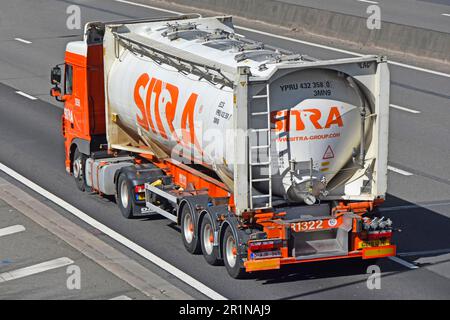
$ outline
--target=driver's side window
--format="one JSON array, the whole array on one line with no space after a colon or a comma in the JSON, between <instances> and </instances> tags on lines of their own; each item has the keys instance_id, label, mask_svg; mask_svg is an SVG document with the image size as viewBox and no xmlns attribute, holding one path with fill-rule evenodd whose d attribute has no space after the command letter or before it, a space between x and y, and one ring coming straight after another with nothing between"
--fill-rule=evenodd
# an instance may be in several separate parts
<instances>
[{"instance_id":1,"label":"driver's side window","mask_svg":"<svg viewBox=\"0 0 450 320\"><path fill-rule=\"evenodd\" d=\"M73 78L73 67L72 65L66 64L65 69L65 87L64 87L66 96L67 95L71 95L72 94Z\"/></svg>"}]
</instances>

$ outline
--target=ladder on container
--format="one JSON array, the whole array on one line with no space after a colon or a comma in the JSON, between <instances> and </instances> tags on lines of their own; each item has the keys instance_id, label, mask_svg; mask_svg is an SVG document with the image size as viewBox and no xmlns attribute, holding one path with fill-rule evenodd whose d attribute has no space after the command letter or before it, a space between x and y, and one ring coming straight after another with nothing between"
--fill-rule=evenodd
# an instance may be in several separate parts
<instances>
[{"instance_id":1,"label":"ladder on container","mask_svg":"<svg viewBox=\"0 0 450 320\"><path fill-rule=\"evenodd\" d=\"M262 117L266 116L267 120L263 123L268 126L261 128L254 128L254 126L250 126L249 143L249 199L250 209L255 210L270 208L272 207L272 177L271 144L271 135L270 112L270 90L269 92L270 85L266 83L266 94L252 96L252 99L264 99L266 104L266 111L250 112L251 117L249 122L255 118L252 117ZM268 183L268 194L254 194L254 184L259 182L264 182ZM267 177L261 177L254 179L253 176L253 167L266 168L268 173ZM266 135L267 144L261 145L253 143L254 134L258 135L261 133ZM254 199L267 199L264 206L255 207ZM267 152L265 161L259 161L260 155L260 151L265 151ZM253 162L255 151L256 153L256 162Z\"/></svg>"}]
</instances>

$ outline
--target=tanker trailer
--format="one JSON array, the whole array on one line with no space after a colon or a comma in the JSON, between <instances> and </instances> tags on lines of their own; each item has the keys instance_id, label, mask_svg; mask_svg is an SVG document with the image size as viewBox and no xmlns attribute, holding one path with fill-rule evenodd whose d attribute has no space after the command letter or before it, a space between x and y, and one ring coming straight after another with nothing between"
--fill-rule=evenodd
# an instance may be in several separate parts
<instances>
[{"instance_id":1,"label":"tanker trailer","mask_svg":"<svg viewBox=\"0 0 450 320\"><path fill-rule=\"evenodd\" d=\"M64 94L59 87L62 70L56 66L52 72L52 95L65 102L63 124L66 152L66 170L73 175L80 189L115 196L122 214L128 218L139 215L160 214L180 225L183 244L190 253L202 253L208 263L215 265L223 262L232 277L241 277L247 272L280 268L280 265L337 258L361 258L365 260L395 255L395 246L391 244L392 224L390 220L374 216L374 208L382 202L386 193L389 89L389 74L385 57L371 56L323 61L251 41L235 33L231 17L204 18L191 15L172 18L104 23L94 22L86 25L84 41L68 43L66 53Z\"/></svg>"}]
</instances>

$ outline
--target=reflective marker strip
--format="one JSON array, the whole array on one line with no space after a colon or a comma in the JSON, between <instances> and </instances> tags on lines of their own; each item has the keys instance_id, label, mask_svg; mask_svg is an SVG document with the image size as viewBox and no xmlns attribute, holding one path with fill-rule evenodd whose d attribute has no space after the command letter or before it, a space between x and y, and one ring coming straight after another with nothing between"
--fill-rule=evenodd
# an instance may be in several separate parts
<instances>
[{"instance_id":1,"label":"reflective marker strip","mask_svg":"<svg viewBox=\"0 0 450 320\"><path fill-rule=\"evenodd\" d=\"M393 245L391 246L379 247L369 248L365 248L362 250L363 258L364 259L380 258L382 257L395 256L396 252L396 247L397 246Z\"/></svg>"},{"instance_id":2,"label":"reflective marker strip","mask_svg":"<svg viewBox=\"0 0 450 320\"><path fill-rule=\"evenodd\" d=\"M257 271L268 270L279 269L280 267L280 259L266 259L264 260L259 260L249 261L245 262L245 267L247 272Z\"/></svg>"}]
</instances>

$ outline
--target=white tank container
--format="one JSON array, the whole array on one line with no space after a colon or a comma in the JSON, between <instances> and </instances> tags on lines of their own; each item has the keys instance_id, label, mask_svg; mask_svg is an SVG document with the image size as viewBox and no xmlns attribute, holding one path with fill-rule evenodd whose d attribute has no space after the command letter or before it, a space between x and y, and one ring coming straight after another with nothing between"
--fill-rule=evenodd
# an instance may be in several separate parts
<instances>
[{"instance_id":1,"label":"white tank container","mask_svg":"<svg viewBox=\"0 0 450 320\"><path fill-rule=\"evenodd\" d=\"M220 167L229 177L233 177L233 141L232 137L233 117L240 117L233 113L233 89L212 84L193 74L183 74L171 66L124 49L119 56L106 67L106 90L110 113L117 114L122 126L140 136L143 142L153 141L175 159L182 150L187 159L194 153L197 162L216 170ZM353 81L344 74L331 70L316 68L290 73L273 82L270 87L270 98L272 161L272 194L294 201L305 201L305 195L318 196L341 169L348 164L360 144L362 127L361 113L371 114ZM166 28L160 27L141 27L133 31L140 36L170 44L183 49L235 67L239 65L248 64L254 74L271 71L260 71L254 67L257 63L250 59L240 62L235 61L236 50L219 50L205 46L194 40L167 40L163 33ZM253 178L267 176L267 169L254 167ZM259 110L264 99L254 99L252 108ZM267 184L261 183L256 188L262 193L267 193ZM264 128L265 116L251 120L258 126L259 121ZM260 135L259 145L268 144ZM371 123L366 121L366 133ZM264 161L263 157L252 161Z\"/></svg>"}]
</instances>

